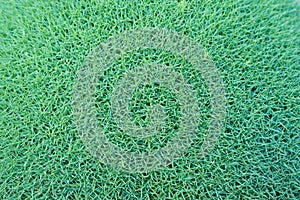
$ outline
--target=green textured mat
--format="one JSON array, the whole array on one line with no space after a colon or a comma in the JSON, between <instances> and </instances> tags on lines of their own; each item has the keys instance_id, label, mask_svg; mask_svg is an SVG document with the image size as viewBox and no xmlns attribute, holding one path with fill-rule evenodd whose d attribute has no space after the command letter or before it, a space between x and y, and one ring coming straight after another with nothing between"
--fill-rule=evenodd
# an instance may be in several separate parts
<instances>
[{"instance_id":1,"label":"green textured mat","mask_svg":"<svg viewBox=\"0 0 300 200\"><path fill-rule=\"evenodd\" d=\"M27 0L17 1L9 0L0 2L0 199L206 199L299 199L300 187L300 136L300 88L300 7L298 2L285 0L255 1L229 0L177 1L70 1L37 1ZM173 129L181 116L177 101L173 93L165 87L149 84L142 88L137 89L129 106L136 124L143 125L150 123L148 118L143 116L148 112L146 105L158 103L167 107L167 113L170 117L163 133L150 139L138 140L119 134L113 134L117 129L111 118L108 101L114 84L126 69L138 66L146 60L174 66L199 92L198 96L201 120L196 139L180 158L160 170L141 173L130 173L112 168L91 155L77 131L72 112L72 103L77 74L84 64L89 54L110 37L128 30L148 27L165 28L187 36L200 45L206 50L218 70L224 86L227 110L225 126L214 147L205 157L199 157L199 150L208 128L210 110L209 95L201 77L185 59L165 51L151 49L132 52L121 57L108 69L97 90L97 111L99 115L99 126L108 131L107 136L111 142L128 151L149 151L162 148L177 133Z\"/></svg>"}]
</instances>

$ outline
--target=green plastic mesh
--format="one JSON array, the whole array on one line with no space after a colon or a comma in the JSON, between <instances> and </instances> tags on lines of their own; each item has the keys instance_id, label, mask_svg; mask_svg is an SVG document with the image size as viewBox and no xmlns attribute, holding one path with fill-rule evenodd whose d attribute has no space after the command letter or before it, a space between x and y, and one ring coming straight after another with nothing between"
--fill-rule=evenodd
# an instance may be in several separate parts
<instances>
[{"instance_id":1,"label":"green plastic mesh","mask_svg":"<svg viewBox=\"0 0 300 200\"><path fill-rule=\"evenodd\" d=\"M88 1L66 0L24 0L20 1L2 0L0 7L0 199L299 199L300 177L299 137L300 95L299 89L300 43L300 6L297 0L138 0L92 0Z\"/></svg>"},{"instance_id":2,"label":"green plastic mesh","mask_svg":"<svg viewBox=\"0 0 300 200\"><path fill-rule=\"evenodd\" d=\"M121 55L134 50L151 49L161 49L179 55L189 61L194 67L198 76L202 76L206 82L210 92L211 110L211 117L208 134L202 145L200 155L203 155L211 149L223 128L226 110L225 105L225 95L221 79L218 74L217 70L203 49L196 43L184 36L164 29L144 29L129 31L108 39L106 43L102 44L100 48L89 57L79 74L78 80L74 89L74 115L77 121L77 126L86 145L94 155L104 162L117 168L121 168L131 172L140 172L149 171L168 164L176 158L180 156L185 149L190 146L193 139L193 135L197 133L200 118L196 92L193 89L184 79L182 75L170 66L164 66L157 63L143 64L143 66L138 67L126 72L124 76L115 86L111 94L105 94L111 97L110 104L113 118L118 127L126 134L136 138L150 137L163 131L167 116L163 106L157 104L152 106L148 114L151 122L146 126L141 126L132 121L129 104L136 89L146 84L151 85L161 85L170 89L178 99L181 113L177 133L170 143L155 152L135 152L125 151L109 141L105 134L105 129L103 130L99 127L95 103L97 98L96 93L97 84L105 74L106 69ZM110 130L114 134L117 130ZM105 91L105 87L101 88L98 88Z\"/></svg>"}]
</instances>

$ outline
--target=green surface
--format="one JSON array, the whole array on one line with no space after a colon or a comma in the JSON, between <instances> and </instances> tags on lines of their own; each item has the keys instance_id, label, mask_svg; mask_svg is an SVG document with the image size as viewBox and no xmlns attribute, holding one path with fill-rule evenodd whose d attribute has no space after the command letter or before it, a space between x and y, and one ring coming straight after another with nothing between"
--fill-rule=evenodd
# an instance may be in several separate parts
<instances>
[{"instance_id":1,"label":"green surface","mask_svg":"<svg viewBox=\"0 0 300 200\"><path fill-rule=\"evenodd\" d=\"M204 198L243 199L299 199L300 187L299 133L300 99L299 83L300 79L300 7L297 2L281 0L271 1L214 0L194 1L92 1L88 3L68 0L64 1L8 1L0 1L0 178L0 199L143 199L200 199ZM204 158L199 158L196 153L201 144L201 139L193 145L184 156L164 170L149 173L137 174L116 171L101 163L90 155L80 139L73 121L72 112L72 92L76 77L76 72L80 69L89 53L109 37L125 30L144 27L160 27L174 30L187 35L195 40L207 50L222 76L227 96L227 115L225 129L213 151ZM166 100L160 99L160 91L151 93L157 96L156 101L166 101L171 108L177 105L170 92L165 91ZM126 148L137 148L139 144L133 145L125 138L119 137L110 139ZM135 97L148 101L144 94L151 91L151 87L138 90ZM205 135L207 108L199 114L205 118L199 136ZM128 61L125 56L114 68L122 70ZM147 123L137 111L135 118L138 122ZM137 107L142 113L143 101L136 101ZM159 144L150 140L151 148L159 148ZM159 54L175 65L175 59ZM180 115L174 108L173 120L176 125L176 116ZM153 52L141 52L147 55L151 56ZM140 60L132 55L128 55L134 60ZM197 81L197 76L189 82ZM100 111L104 108L99 104Z\"/></svg>"}]
</instances>

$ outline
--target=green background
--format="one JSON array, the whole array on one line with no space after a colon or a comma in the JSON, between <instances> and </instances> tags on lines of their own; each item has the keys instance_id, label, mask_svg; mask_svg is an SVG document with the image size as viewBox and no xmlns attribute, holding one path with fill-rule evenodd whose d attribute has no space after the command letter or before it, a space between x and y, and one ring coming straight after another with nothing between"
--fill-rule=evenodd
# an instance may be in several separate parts
<instances>
[{"instance_id":1,"label":"green background","mask_svg":"<svg viewBox=\"0 0 300 200\"><path fill-rule=\"evenodd\" d=\"M37 1L27 0L17 1L0 1L0 199L177 199L201 199L205 198L240 199L299 199L300 180L299 137L300 96L299 92L300 40L300 8L295 1L279 0L261 1L255 0L151 1L103 1L93 0L88 2L67 0L63 1ZM201 45L207 50L223 78L228 108L225 129L213 151L204 158L199 158L192 150L164 170L140 174L132 174L114 170L92 157L83 144L76 129L72 115L72 92L76 77L76 72L80 69L89 53L110 36L131 28L157 27L170 29L185 34Z\"/></svg>"}]
</instances>

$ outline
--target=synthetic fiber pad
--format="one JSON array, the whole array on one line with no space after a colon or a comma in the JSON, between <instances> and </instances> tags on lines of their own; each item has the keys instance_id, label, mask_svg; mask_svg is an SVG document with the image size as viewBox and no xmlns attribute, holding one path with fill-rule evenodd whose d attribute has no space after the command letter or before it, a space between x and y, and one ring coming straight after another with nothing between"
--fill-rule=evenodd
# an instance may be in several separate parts
<instances>
[{"instance_id":1,"label":"synthetic fiber pad","mask_svg":"<svg viewBox=\"0 0 300 200\"><path fill-rule=\"evenodd\" d=\"M295 0L116 0L92 0L88 1L68 0L1 0L0 8L0 199L300 199L300 122L300 3Z\"/></svg>"}]
</instances>

